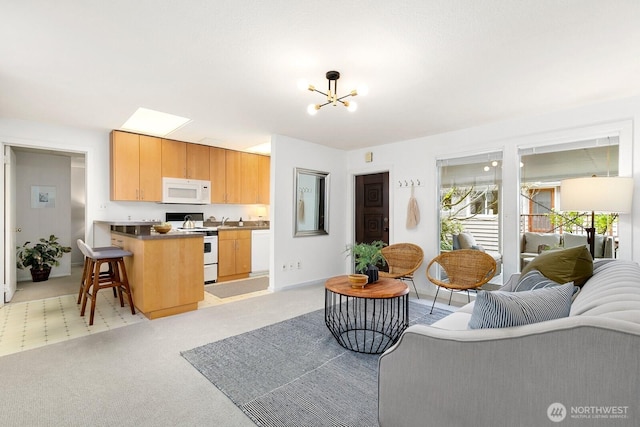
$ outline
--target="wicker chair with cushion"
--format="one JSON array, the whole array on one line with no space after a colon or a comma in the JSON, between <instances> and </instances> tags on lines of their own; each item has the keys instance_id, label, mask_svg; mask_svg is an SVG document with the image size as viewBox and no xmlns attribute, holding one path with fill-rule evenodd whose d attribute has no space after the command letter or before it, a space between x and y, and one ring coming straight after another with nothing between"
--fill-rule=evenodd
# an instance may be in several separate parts
<instances>
[{"instance_id":1,"label":"wicker chair with cushion","mask_svg":"<svg viewBox=\"0 0 640 427\"><path fill-rule=\"evenodd\" d=\"M451 294L449 300L449 305L451 302L451 296L454 291L467 291L469 301L470 301L469 290L477 289L489 282L496 272L497 265L493 257L487 253L471 249L462 249L449 252L444 252L434 258L427 267L426 273L428 280L437 286L437 290L434 299L431 310L432 312L440 287L451 290ZM433 277L430 271L433 265L435 270L435 263L441 267L440 277Z\"/></svg>"},{"instance_id":2,"label":"wicker chair with cushion","mask_svg":"<svg viewBox=\"0 0 640 427\"><path fill-rule=\"evenodd\" d=\"M382 248L381 252L389 267L389 272L385 272L381 271L378 276L382 277L393 278L411 281L417 296L419 298L415 283L413 280L413 273L419 268L423 261L424 257L423 250L417 245L409 243L397 243Z\"/></svg>"}]
</instances>

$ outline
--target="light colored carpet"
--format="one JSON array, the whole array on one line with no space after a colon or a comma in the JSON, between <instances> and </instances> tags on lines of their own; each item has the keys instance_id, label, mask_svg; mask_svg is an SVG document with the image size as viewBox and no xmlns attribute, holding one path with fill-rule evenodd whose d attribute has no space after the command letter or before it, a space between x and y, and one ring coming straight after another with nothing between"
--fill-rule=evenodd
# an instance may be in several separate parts
<instances>
[{"instance_id":1,"label":"light colored carpet","mask_svg":"<svg viewBox=\"0 0 640 427\"><path fill-rule=\"evenodd\" d=\"M205 290L219 298L227 298L250 293L266 290L269 285L269 276L259 276L246 279L232 281L213 284L205 286Z\"/></svg>"},{"instance_id":2,"label":"light colored carpet","mask_svg":"<svg viewBox=\"0 0 640 427\"><path fill-rule=\"evenodd\" d=\"M321 309L295 318L181 353L192 365L225 394L259 426L377 426L377 364L379 356L357 353L345 349L338 344L324 323L324 310ZM430 306L411 302L410 309L410 323L430 324L451 312L436 308L433 315L429 315Z\"/></svg>"}]
</instances>

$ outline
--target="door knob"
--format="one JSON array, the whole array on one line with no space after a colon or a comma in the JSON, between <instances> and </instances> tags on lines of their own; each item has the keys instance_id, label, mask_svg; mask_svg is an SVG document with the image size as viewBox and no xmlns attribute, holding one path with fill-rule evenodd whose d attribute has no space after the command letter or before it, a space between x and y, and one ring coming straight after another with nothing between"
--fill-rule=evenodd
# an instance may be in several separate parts
<instances>
[{"instance_id":1,"label":"door knob","mask_svg":"<svg viewBox=\"0 0 640 427\"><path fill-rule=\"evenodd\" d=\"M20 227L16 229L16 232L21 232L22 230Z\"/></svg>"}]
</instances>

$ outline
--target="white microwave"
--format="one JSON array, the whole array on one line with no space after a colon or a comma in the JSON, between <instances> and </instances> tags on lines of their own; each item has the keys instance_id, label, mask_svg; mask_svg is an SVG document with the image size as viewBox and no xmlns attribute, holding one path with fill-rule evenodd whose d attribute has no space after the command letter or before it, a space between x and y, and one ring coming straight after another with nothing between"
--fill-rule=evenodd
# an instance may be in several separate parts
<instances>
[{"instance_id":1,"label":"white microwave","mask_svg":"<svg viewBox=\"0 0 640 427\"><path fill-rule=\"evenodd\" d=\"M163 184L162 195L162 203L183 204L211 204L211 181L186 179L163 177L162 180Z\"/></svg>"}]
</instances>

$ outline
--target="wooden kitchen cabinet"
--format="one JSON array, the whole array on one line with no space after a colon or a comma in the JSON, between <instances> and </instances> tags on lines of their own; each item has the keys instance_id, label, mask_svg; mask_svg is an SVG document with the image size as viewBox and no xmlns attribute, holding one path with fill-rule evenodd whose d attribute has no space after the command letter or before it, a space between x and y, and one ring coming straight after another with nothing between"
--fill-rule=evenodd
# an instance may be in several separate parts
<instances>
[{"instance_id":1,"label":"wooden kitchen cabinet","mask_svg":"<svg viewBox=\"0 0 640 427\"><path fill-rule=\"evenodd\" d=\"M258 181L257 202L255 203L262 204L270 204L270 156L258 155Z\"/></svg>"},{"instance_id":2,"label":"wooden kitchen cabinet","mask_svg":"<svg viewBox=\"0 0 640 427\"><path fill-rule=\"evenodd\" d=\"M204 268L203 237L197 236L176 238L144 239L137 236L128 236L122 233L111 233L112 245L120 247L128 251L132 252L132 256L124 258L129 282L132 292L135 307L149 319L154 319L197 309L198 301L204 300Z\"/></svg>"},{"instance_id":3,"label":"wooden kitchen cabinet","mask_svg":"<svg viewBox=\"0 0 640 427\"><path fill-rule=\"evenodd\" d=\"M258 197L258 156L254 154L242 152L241 155L241 203L248 204L253 204L257 203Z\"/></svg>"},{"instance_id":4,"label":"wooden kitchen cabinet","mask_svg":"<svg viewBox=\"0 0 640 427\"><path fill-rule=\"evenodd\" d=\"M111 172L110 191L110 200L125 201L150 201L157 202L162 200L161 142L159 138L119 131L113 131L111 135L110 148L110 168Z\"/></svg>"},{"instance_id":5,"label":"wooden kitchen cabinet","mask_svg":"<svg viewBox=\"0 0 640 427\"><path fill-rule=\"evenodd\" d=\"M162 139L162 177L168 177L203 180L210 180L209 147L204 145L190 143L165 139Z\"/></svg>"},{"instance_id":6,"label":"wooden kitchen cabinet","mask_svg":"<svg viewBox=\"0 0 640 427\"><path fill-rule=\"evenodd\" d=\"M155 137L113 130L111 141L111 200L142 201L151 201L158 202L162 200L162 177L204 180L211 181L211 203L244 204L269 204L270 157L267 156Z\"/></svg>"},{"instance_id":7,"label":"wooden kitchen cabinet","mask_svg":"<svg viewBox=\"0 0 640 427\"><path fill-rule=\"evenodd\" d=\"M226 150L225 159L225 169L226 203L243 203L242 194L242 153L234 150Z\"/></svg>"},{"instance_id":8,"label":"wooden kitchen cabinet","mask_svg":"<svg viewBox=\"0 0 640 427\"><path fill-rule=\"evenodd\" d=\"M226 149L215 147L209 147L210 181L211 179L211 203L226 203Z\"/></svg>"},{"instance_id":9,"label":"wooden kitchen cabinet","mask_svg":"<svg viewBox=\"0 0 640 427\"><path fill-rule=\"evenodd\" d=\"M186 177L189 179L204 180L210 181L210 163L209 146L204 145L187 143L186 148L186 169L187 173Z\"/></svg>"},{"instance_id":10,"label":"wooden kitchen cabinet","mask_svg":"<svg viewBox=\"0 0 640 427\"><path fill-rule=\"evenodd\" d=\"M231 230L219 230L218 235L218 282L222 282L232 280L248 277L251 270L251 230L240 230L235 229Z\"/></svg>"},{"instance_id":11,"label":"wooden kitchen cabinet","mask_svg":"<svg viewBox=\"0 0 640 427\"><path fill-rule=\"evenodd\" d=\"M270 157L266 156L212 147L210 147L210 166L212 185L212 203L245 204L269 204Z\"/></svg>"},{"instance_id":12,"label":"wooden kitchen cabinet","mask_svg":"<svg viewBox=\"0 0 640 427\"><path fill-rule=\"evenodd\" d=\"M187 143L179 141L170 140L166 139L162 139L162 177L186 178L186 164L187 160L186 147Z\"/></svg>"}]
</instances>

